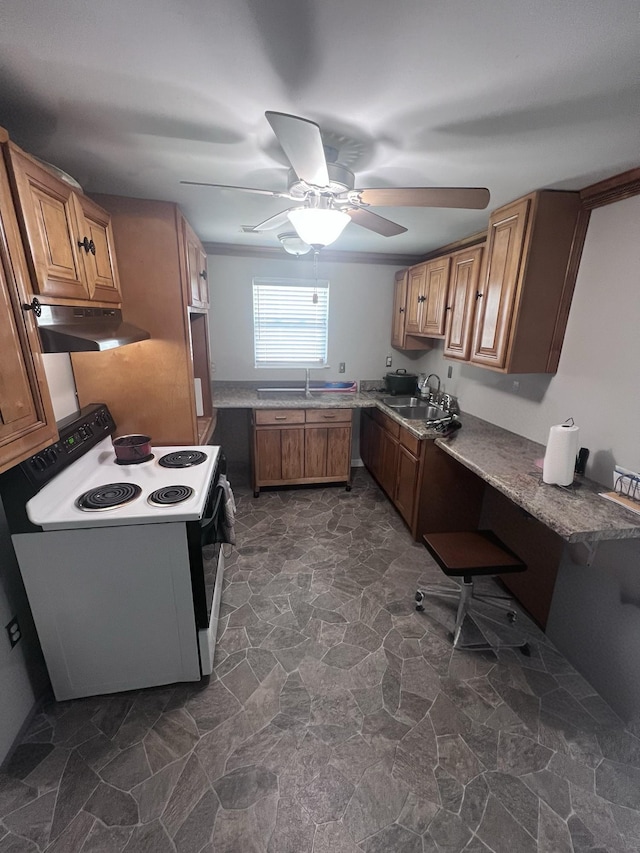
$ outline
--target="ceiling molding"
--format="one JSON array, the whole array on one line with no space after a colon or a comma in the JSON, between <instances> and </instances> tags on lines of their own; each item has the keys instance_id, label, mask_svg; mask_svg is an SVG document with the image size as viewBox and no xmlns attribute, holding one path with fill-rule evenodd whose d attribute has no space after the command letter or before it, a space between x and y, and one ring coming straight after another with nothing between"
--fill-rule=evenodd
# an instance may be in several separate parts
<instances>
[{"instance_id":1,"label":"ceiling molding","mask_svg":"<svg viewBox=\"0 0 640 853\"><path fill-rule=\"evenodd\" d=\"M640 168L635 168L586 187L580 191L582 203L587 209L591 209L619 201L640 194Z\"/></svg>"},{"instance_id":2,"label":"ceiling molding","mask_svg":"<svg viewBox=\"0 0 640 853\"><path fill-rule=\"evenodd\" d=\"M313 253L297 257L289 254L281 248L275 247L250 247L233 244L205 242L203 244L205 251L208 255L222 255L261 259L285 260L296 263L313 262ZM422 256L413 255L339 251L322 249L319 256L320 260L326 262L376 264L391 265L397 267L410 266L422 260Z\"/></svg>"},{"instance_id":3,"label":"ceiling molding","mask_svg":"<svg viewBox=\"0 0 640 853\"><path fill-rule=\"evenodd\" d=\"M487 230L478 232L438 248L421 257L421 261L427 261L442 255L451 254L457 251L467 249L486 243L487 235Z\"/></svg>"}]
</instances>

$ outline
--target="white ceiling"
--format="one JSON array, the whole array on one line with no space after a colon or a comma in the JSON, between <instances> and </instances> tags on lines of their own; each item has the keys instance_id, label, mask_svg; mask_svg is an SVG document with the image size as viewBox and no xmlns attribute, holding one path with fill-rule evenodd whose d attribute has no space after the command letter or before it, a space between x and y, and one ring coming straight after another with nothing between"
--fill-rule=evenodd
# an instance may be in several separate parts
<instances>
[{"instance_id":1,"label":"white ceiling","mask_svg":"<svg viewBox=\"0 0 640 853\"><path fill-rule=\"evenodd\" d=\"M181 0L2 0L0 11L0 122L22 147L68 171L88 190L178 201L203 241L251 246L279 246L275 232L243 234L240 226L256 224L288 206L285 200L179 184L184 179L283 190L287 187L285 158L265 118L264 110L288 112L317 121L333 142L340 136L344 156L356 176L356 186L487 186L491 193L490 210L538 187L576 189L640 164L640 4L635 0ZM378 207L375 211L408 227L408 233L387 239L350 223L332 249L418 255L485 227L487 212Z\"/></svg>"}]
</instances>

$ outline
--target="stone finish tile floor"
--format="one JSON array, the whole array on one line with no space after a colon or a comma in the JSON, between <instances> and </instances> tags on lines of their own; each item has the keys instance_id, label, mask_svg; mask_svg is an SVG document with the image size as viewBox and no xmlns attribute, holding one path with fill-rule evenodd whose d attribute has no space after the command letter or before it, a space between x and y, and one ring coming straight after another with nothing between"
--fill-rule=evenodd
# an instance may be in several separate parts
<instances>
[{"instance_id":1,"label":"stone finish tile floor","mask_svg":"<svg viewBox=\"0 0 640 853\"><path fill-rule=\"evenodd\" d=\"M415 612L413 597L417 585L443 580L423 546L414 544L399 517L364 471L358 470L351 493L336 487L265 492L256 501L248 490L238 490L238 545L228 557L215 674L201 682L44 705L0 775L0 853L106 853L112 851L163 853L517 853L618 853L640 850L640 732L626 726L526 618L515 624L530 637L532 654L452 652L453 605L427 600L424 614Z\"/></svg>"}]
</instances>

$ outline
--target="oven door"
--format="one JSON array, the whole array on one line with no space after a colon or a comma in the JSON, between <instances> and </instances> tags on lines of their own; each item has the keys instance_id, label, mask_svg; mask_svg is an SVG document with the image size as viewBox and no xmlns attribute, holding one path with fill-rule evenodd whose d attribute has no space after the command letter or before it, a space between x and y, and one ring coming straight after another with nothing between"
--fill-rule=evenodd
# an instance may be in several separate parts
<instances>
[{"instance_id":1,"label":"oven door","mask_svg":"<svg viewBox=\"0 0 640 853\"><path fill-rule=\"evenodd\" d=\"M221 452L219 462L212 480L203 518L198 522L188 522L188 538L190 567L196 628L198 639L202 675L212 674L217 630L223 582L224 560L222 545L224 540L223 527L224 501L225 493L219 479L225 468L224 457Z\"/></svg>"}]
</instances>

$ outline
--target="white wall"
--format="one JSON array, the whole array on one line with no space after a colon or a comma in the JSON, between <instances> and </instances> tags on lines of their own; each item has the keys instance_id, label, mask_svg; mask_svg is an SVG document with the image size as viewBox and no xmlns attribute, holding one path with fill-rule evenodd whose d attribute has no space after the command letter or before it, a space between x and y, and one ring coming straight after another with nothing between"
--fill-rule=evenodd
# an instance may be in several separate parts
<instances>
[{"instance_id":1,"label":"white wall","mask_svg":"<svg viewBox=\"0 0 640 853\"><path fill-rule=\"evenodd\" d=\"M325 263L319 260L318 278L330 280L329 352L328 359L331 368L316 377L328 380L382 378L389 369L385 365L385 357L390 354L393 359L392 371L402 366L410 372L419 372L424 356L409 356L392 349L390 345L394 266L347 263ZM268 370L254 368L252 300L252 277L313 278L313 262L305 258L289 260L283 251L283 260L246 258L210 254L208 261L212 306L210 313L211 357L216 366L213 380L246 381L296 380L304 378L302 370ZM347 364L344 376L338 375L338 364L343 361Z\"/></svg>"}]
</instances>

